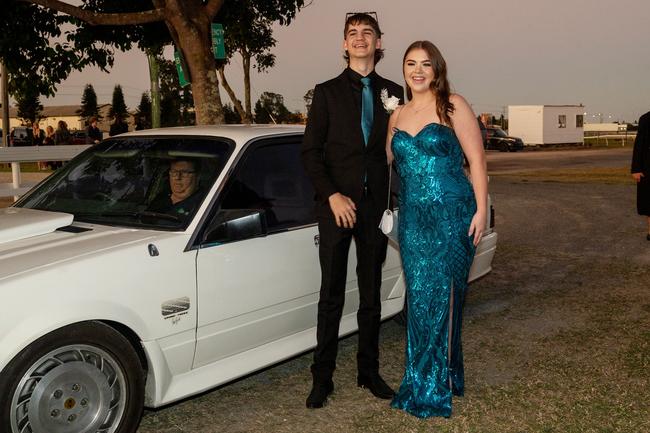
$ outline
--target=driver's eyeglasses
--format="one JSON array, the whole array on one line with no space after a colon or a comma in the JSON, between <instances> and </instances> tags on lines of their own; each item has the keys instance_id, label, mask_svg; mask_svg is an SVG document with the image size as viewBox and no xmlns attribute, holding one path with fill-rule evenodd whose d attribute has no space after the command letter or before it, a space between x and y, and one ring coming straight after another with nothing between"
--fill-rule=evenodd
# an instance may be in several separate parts
<instances>
[{"instance_id":1,"label":"driver's eyeglasses","mask_svg":"<svg viewBox=\"0 0 650 433\"><path fill-rule=\"evenodd\" d=\"M176 170L170 169L169 172L169 176L173 178L178 178L185 179L196 173L195 171L185 170Z\"/></svg>"}]
</instances>

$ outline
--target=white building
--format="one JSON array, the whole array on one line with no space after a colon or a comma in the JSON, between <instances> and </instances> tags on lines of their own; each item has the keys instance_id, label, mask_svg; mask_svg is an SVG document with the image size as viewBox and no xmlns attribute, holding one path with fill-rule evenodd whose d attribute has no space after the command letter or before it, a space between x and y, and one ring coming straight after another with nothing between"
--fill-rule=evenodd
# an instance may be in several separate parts
<instances>
[{"instance_id":1,"label":"white building","mask_svg":"<svg viewBox=\"0 0 650 433\"><path fill-rule=\"evenodd\" d=\"M508 107L508 131L509 135L522 138L526 145L538 145L584 143L584 113L585 107L581 105L517 105Z\"/></svg>"},{"instance_id":2,"label":"white building","mask_svg":"<svg viewBox=\"0 0 650 433\"><path fill-rule=\"evenodd\" d=\"M590 132L597 132L614 133L623 132L627 131L627 124L609 123L584 123L584 129L585 133Z\"/></svg>"}]
</instances>

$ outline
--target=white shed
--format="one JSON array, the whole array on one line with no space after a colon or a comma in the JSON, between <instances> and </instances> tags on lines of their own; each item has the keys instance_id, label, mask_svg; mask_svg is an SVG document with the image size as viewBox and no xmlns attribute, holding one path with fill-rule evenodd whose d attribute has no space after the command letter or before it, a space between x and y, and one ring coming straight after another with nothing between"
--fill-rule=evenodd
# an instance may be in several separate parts
<instances>
[{"instance_id":1,"label":"white shed","mask_svg":"<svg viewBox=\"0 0 650 433\"><path fill-rule=\"evenodd\" d=\"M517 105L508 107L508 131L509 135L522 138L526 145L538 145L584 143L584 113L585 107L581 105Z\"/></svg>"}]
</instances>

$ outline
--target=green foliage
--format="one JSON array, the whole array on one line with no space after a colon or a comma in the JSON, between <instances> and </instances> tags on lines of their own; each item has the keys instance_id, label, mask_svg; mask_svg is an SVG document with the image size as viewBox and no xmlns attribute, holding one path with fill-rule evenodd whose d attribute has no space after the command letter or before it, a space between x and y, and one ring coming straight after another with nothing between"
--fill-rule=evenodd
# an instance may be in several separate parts
<instances>
[{"instance_id":1,"label":"green foliage","mask_svg":"<svg viewBox=\"0 0 650 433\"><path fill-rule=\"evenodd\" d=\"M192 93L189 87L181 88L178 79L177 73L173 61L159 59L158 62L160 66L160 84L161 106L161 126L182 126L195 124L195 119L192 98Z\"/></svg>"},{"instance_id":2,"label":"green foliage","mask_svg":"<svg viewBox=\"0 0 650 433\"><path fill-rule=\"evenodd\" d=\"M226 1L213 21L224 25L224 38L227 59L231 58L236 52L254 58L257 64L255 67L261 72L273 66L275 61L275 56L268 51L275 46L276 42L272 35L272 24L277 21L282 25L288 25L295 16L297 12L304 4L304 0L264 0L260 1L240 0Z\"/></svg>"},{"instance_id":3,"label":"green foliage","mask_svg":"<svg viewBox=\"0 0 650 433\"><path fill-rule=\"evenodd\" d=\"M114 63L114 50L127 50L137 43L138 47L159 50L171 40L168 31L163 23L123 26L93 26L73 17L18 0L4 0L0 16L0 57L4 62L9 73L9 90L12 95L17 96L28 88L36 88L41 95L53 96L59 83L66 79L72 70L81 70L91 64L106 72ZM153 7L151 1L101 0L83 0L83 8L103 12L132 12L149 10Z\"/></svg>"},{"instance_id":4,"label":"green foliage","mask_svg":"<svg viewBox=\"0 0 650 433\"><path fill-rule=\"evenodd\" d=\"M91 117L95 117L100 121L101 117L99 113L97 98L94 88L91 84L86 84L82 96L81 101L81 105L80 109L76 112L79 116L85 119L89 119Z\"/></svg>"},{"instance_id":5,"label":"green foliage","mask_svg":"<svg viewBox=\"0 0 650 433\"><path fill-rule=\"evenodd\" d=\"M128 116L127 106L126 106L122 89L120 85L116 85L113 92L112 99L112 106L109 111L108 116L111 119L118 119L123 122Z\"/></svg>"},{"instance_id":6,"label":"green foliage","mask_svg":"<svg viewBox=\"0 0 650 433\"><path fill-rule=\"evenodd\" d=\"M16 96L17 110L17 115L24 123L31 124L39 121L43 118L41 114L43 107L40 101L39 95L36 89L27 89L27 90Z\"/></svg>"},{"instance_id":7,"label":"green foliage","mask_svg":"<svg viewBox=\"0 0 650 433\"><path fill-rule=\"evenodd\" d=\"M224 112L224 119L226 124L239 124L241 123L241 119L239 115L236 111L231 104L224 104L223 108Z\"/></svg>"},{"instance_id":8,"label":"green foliage","mask_svg":"<svg viewBox=\"0 0 650 433\"><path fill-rule=\"evenodd\" d=\"M140 102L137 108L135 124L137 129L147 129L151 128L152 122L152 105L151 100L147 92L143 92L141 98Z\"/></svg>"},{"instance_id":9,"label":"green foliage","mask_svg":"<svg viewBox=\"0 0 650 433\"><path fill-rule=\"evenodd\" d=\"M62 2L67 5L78 4L81 9L96 12L94 20L106 23L103 13L112 13L115 20L109 25L91 25L77 18L29 3L32 0L4 0L2 13L0 17L0 58L6 64L9 76L11 94L16 96L30 88L36 88L41 95L54 95L58 84L69 76L70 72L92 65L106 71L114 64L114 50L126 51L136 45L144 51L159 54L164 46L171 43L170 27L173 31L174 22L162 20L151 24L133 24L138 18L129 18L126 14L153 10L154 0L80 0L76 2ZM268 50L275 45L271 27L274 21L286 26L304 4L304 0L230 0L223 3L220 16L213 21L224 24L229 59L238 50L247 60L246 72L250 67L250 58L256 59L254 67L261 71L273 66L275 58ZM183 2L187 5L181 12L189 22L200 23L201 12L197 10L203 2L195 0ZM184 122L193 122L193 111L185 108L184 100L177 104ZM214 99L218 94L203 89L208 99ZM186 99L192 94L189 90L178 91ZM165 2L154 2L168 12ZM207 107L197 107L203 117ZM50 3L51 8L58 7L57 3ZM112 25L115 21L123 25ZM173 105L173 101L166 102Z\"/></svg>"},{"instance_id":10,"label":"green foliage","mask_svg":"<svg viewBox=\"0 0 650 433\"><path fill-rule=\"evenodd\" d=\"M292 113L288 110L284 104L284 99L282 95L271 92L264 92L255 104L254 113L254 121L259 124L270 123L289 123L292 119Z\"/></svg>"}]
</instances>

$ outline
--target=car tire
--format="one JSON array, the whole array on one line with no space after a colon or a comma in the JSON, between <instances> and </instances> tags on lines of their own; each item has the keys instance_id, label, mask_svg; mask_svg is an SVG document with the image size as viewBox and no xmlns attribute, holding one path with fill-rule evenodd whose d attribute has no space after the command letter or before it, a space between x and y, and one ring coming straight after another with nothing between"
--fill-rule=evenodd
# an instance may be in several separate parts
<instances>
[{"instance_id":1,"label":"car tire","mask_svg":"<svg viewBox=\"0 0 650 433\"><path fill-rule=\"evenodd\" d=\"M510 148L507 143L501 143L499 146L499 151L502 152L507 152L511 149Z\"/></svg>"},{"instance_id":2,"label":"car tire","mask_svg":"<svg viewBox=\"0 0 650 433\"><path fill-rule=\"evenodd\" d=\"M126 338L108 325L98 322L84 322L58 329L40 338L21 351L5 368L0 375L0 431L14 433L30 431L37 432L75 432L98 431L109 433L134 433L140 421L144 403L145 374L139 356Z\"/></svg>"}]
</instances>

